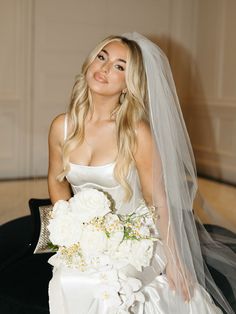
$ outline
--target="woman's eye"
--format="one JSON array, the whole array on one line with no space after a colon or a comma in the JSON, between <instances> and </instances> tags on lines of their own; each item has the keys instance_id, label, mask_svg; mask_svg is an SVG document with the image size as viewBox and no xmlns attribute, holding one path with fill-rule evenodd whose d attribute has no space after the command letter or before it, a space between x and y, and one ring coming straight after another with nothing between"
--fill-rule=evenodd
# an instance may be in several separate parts
<instances>
[{"instance_id":1,"label":"woman's eye","mask_svg":"<svg viewBox=\"0 0 236 314\"><path fill-rule=\"evenodd\" d=\"M123 67L120 65L116 65L116 68L120 71L124 71L124 67Z\"/></svg>"},{"instance_id":2,"label":"woman's eye","mask_svg":"<svg viewBox=\"0 0 236 314\"><path fill-rule=\"evenodd\" d=\"M98 54L97 57L99 60L105 60L104 56L102 54Z\"/></svg>"}]
</instances>

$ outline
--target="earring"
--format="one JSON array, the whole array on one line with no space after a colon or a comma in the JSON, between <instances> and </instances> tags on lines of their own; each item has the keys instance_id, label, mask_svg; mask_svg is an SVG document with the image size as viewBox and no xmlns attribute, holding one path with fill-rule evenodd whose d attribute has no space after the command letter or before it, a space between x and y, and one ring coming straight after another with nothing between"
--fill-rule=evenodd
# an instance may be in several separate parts
<instances>
[{"instance_id":1,"label":"earring","mask_svg":"<svg viewBox=\"0 0 236 314\"><path fill-rule=\"evenodd\" d=\"M122 92L119 99L119 102L121 105L124 101L126 96L126 92L122 91Z\"/></svg>"}]
</instances>

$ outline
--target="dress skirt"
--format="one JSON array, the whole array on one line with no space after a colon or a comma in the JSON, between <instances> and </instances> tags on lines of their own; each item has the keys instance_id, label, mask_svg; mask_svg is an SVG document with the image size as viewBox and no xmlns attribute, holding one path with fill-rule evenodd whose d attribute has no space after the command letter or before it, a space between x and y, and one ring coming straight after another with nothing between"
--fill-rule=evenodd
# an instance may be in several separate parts
<instances>
[{"instance_id":1,"label":"dress skirt","mask_svg":"<svg viewBox=\"0 0 236 314\"><path fill-rule=\"evenodd\" d=\"M222 311L215 305L207 292L199 285L195 287L194 294L189 302L184 302L183 298L169 288L167 277L163 274L158 276L150 283L145 285L140 289L144 296L144 302L136 302L128 311L119 310L115 310L113 306L115 301L112 287L108 291L100 279L106 275L106 272L97 272L83 273L75 269L63 267L54 268L53 276L49 285L49 300L50 314L124 314L126 313L141 314L222 314Z\"/></svg>"}]
</instances>

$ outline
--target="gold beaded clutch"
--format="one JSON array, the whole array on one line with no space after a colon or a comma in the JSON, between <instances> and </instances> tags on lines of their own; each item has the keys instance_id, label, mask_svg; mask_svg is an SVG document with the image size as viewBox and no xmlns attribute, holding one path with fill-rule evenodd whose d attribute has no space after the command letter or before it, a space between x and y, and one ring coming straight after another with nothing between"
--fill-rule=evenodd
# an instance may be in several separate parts
<instances>
[{"instance_id":1,"label":"gold beaded clutch","mask_svg":"<svg viewBox=\"0 0 236 314\"><path fill-rule=\"evenodd\" d=\"M41 253L46 253L53 252L53 249L49 247L49 241L50 243L49 236L49 231L47 228L47 227L49 223L49 219L51 218L52 208L54 206L50 205L48 206L41 206L39 207L40 223L40 232L38 241L36 247L34 251L34 254Z\"/></svg>"}]
</instances>

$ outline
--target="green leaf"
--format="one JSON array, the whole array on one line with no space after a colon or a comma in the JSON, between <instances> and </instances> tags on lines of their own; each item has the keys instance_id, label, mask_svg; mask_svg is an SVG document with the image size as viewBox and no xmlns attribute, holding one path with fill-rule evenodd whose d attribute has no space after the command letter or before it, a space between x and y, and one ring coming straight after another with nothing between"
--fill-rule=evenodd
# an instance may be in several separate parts
<instances>
[{"instance_id":1,"label":"green leaf","mask_svg":"<svg viewBox=\"0 0 236 314\"><path fill-rule=\"evenodd\" d=\"M47 245L47 247L51 250L56 252L57 250L58 252L59 246L55 245L51 242L48 242Z\"/></svg>"}]
</instances>

